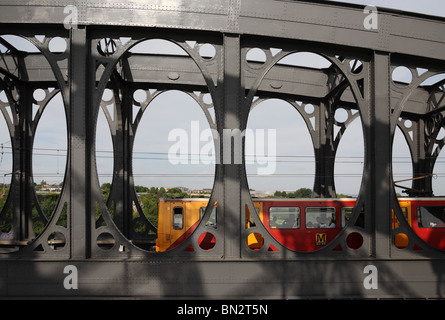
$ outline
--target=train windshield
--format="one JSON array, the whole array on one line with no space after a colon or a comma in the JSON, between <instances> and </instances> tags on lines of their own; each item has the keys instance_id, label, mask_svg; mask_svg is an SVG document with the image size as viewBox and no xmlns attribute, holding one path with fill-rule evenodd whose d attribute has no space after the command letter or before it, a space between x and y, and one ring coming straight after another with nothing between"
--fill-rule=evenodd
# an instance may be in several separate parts
<instances>
[{"instance_id":1,"label":"train windshield","mask_svg":"<svg viewBox=\"0 0 445 320\"><path fill-rule=\"evenodd\" d=\"M300 227L300 207L271 207L269 210L270 217L269 222L270 228L279 229L296 229Z\"/></svg>"},{"instance_id":2,"label":"train windshield","mask_svg":"<svg viewBox=\"0 0 445 320\"><path fill-rule=\"evenodd\" d=\"M419 227L424 228L445 228L445 206L429 206L427 207L418 207L418 223Z\"/></svg>"},{"instance_id":3,"label":"train windshield","mask_svg":"<svg viewBox=\"0 0 445 320\"><path fill-rule=\"evenodd\" d=\"M309 208L306 208L306 229L325 228L335 228L336 216L335 214L336 212L335 208L331 207L313 207Z\"/></svg>"}]
</instances>

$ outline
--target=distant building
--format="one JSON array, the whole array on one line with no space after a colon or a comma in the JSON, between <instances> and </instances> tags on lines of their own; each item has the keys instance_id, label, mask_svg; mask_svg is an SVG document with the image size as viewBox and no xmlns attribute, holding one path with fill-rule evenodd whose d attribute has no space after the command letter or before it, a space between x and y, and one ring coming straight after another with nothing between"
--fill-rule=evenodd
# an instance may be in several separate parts
<instances>
[{"instance_id":1,"label":"distant building","mask_svg":"<svg viewBox=\"0 0 445 320\"><path fill-rule=\"evenodd\" d=\"M61 191L61 187L58 185L52 185L44 184L46 185L42 185L40 189L41 192L59 192Z\"/></svg>"},{"instance_id":2,"label":"distant building","mask_svg":"<svg viewBox=\"0 0 445 320\"><path fill-rule=\"evenodd\" d=\"M274 194L273 192L269 191L252 190L251 189L250 193L252 197L258 198L262 198L270 196Z\"/></svg>"},{"instance_id":3,"label":"distant building","mask_svg":"<svg viewBox=\"0 0 445 320\"><path fill-rule=\"evenodd\" d=\"M188 190L190 189L185 187L179 186L171 188L166 188L167 191L171 189L180 189L181 191L181 192L185 193L189 193L190 191Z\"/></svg>"}]
</instances>

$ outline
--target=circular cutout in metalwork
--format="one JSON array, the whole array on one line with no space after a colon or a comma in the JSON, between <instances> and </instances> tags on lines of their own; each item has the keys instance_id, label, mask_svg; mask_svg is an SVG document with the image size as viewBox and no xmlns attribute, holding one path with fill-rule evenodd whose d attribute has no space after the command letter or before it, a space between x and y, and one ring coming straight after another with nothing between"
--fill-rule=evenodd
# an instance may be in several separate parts
<instances>
[{"instance_id":1,"label":"circular cutout in metalwork","mask_svg":"<svg viewBox=\"0 0 445 320\"><path fill-rule=\"evenodd\" d=\"M262 67L262 64L266 63L267 58L266 54L263 49L257 48L252 48L247 51L246 56L246 60L251 67L257 66L257 68L259 63Z\"/></svg>"},{"instance_id":2,"label":"circular cutout in metalwork","mask_svg":"<svg viewBox=\"0 0 445 320\"><path fill-rule=\"evenodd\" d=\"M111 234L107 232L104 232L98 235L96 242L99 248L103 249L104 250L108 250L112 249L115 244L115 240L113 236Z\"/></svg>"},{"instance_id":3,"label":"circular cutout in metalwork","mask_svg":"<svg viewBox=\"0 0 445 320\"><path fill-rule=\"evenodd\" d=\"M349 117L348 112L343 108L338 108L335 112L334 116L335 120L339 123L343 123L347 121Z\"/></svg>"},{"instance_id":4,"label":"circular cutout in metalwork","mask_svg":"<svg viewBox=\"0 0 445 320\"><path fill-rule=\"evenodd\" d=\"M106 88L104 91L103 95L102 96L102 100L105 102L111 102L113 98L113 90Z\"/></svg>"},{"instance_id":5,"label":"circular cutout in metalwork","mask_svg":"<svg viewBox=\"0 0 445 320\"><path fill-rule=\"evenodd\" d=\"M412 82L413 76L411 71L407 67L401 66L399 66L395 68L392 73L392 79L394 83L410 84Z\"/></svg>"},{"instance_id":6,"label":"circular cutout in metalwork","mask_svg":"<svg viewBox=\"0 0 445 320\"><path fill-rule=\"evenodd\" d=\"M413 124L411 120L405 120L404 122L404 126L409 129L410 128L411 128Z\"/></svg>"},{"instance_id":7,"label":"circular cutout in metalwork","mask_svg":"<svg viewBox=\"0 0 445 320\"><path fill-rule=\"evenodd\" d=\"M409 239L408 236L404 233L397 233L399 234L395 235L394 242L397 248L402 249L406 248L407 247L409 243Z\"/></svg>"},{"instance_id":8,"label":"circular cutout in metalwork","mask_svg":"<svg viewBox=\"0 0 445 320\"><path fill-rule=\"evenodd\" d=\"M204 44L199 48L199 53L202 58L207 59L213 59L216 55L216 50L214 46L208 43Z\"/></svg>"},{"instance_id":9,"label":"circular cutout in metalwork","mask_svg":"<svg viewBox=\"0 0 445 320\"><path fill-rule=\"evenodd\" d=\"M140 104L146 101L148 96L146 91L141 89L138 89L134 91L133 96L134 101Z\"/></svg>"},{"instance_id":10,"label":"circular cutout in metalwork","mask_svg":"<svg viewBox=\"0 0 445 320\"><path fill-rule=\"evenodd\" d=\"M249 248L253 250L257 250L261 249L264 245L264 240L263 236L259 233L253 232L254 233L250 233L247 238L247 244Z\"/></svg>"},{"instance_id":11,"label":"circular cutout in metalwork","mask_svg":"<svg viewBox=\"0 0 445 320\"><path fill-rule=\"evenodd\" d=\"M66 244L66 239L64 235L60 232L56 232L58 231L51 233L48 238L48 244L54 251L60 250L64 248Z\"/></svg>"},{"instance_id":12,"label":"circular cutout in metalwork","mask_svg":"<svg viewBox=\"0 0 445 320\"><path fill-rule=\"evenodd\" d=\"M309 103L304 106L304 110L307 114L308 115L312 115L314 113L315 109L313 105Z\"/></svg>"},{"instance_id":13,"label":"circular cutout in metalwork","mask_svg":"<svg viewBox=\"0 0 445 320\"><path fill-rule=\"evenodd\" d=\"M33 94L33 98L38 102L40 102L44 100L46 96L46 92L42 89L38 89L34 90Z\"/></svg>"},{"instance_id":14,"label":"circular cutout in metalwork","mask_svg":"<svg viewBox=\"0 0 445 320\"><path fill-rule=\"evenodd\" d=\"M209 250L213 249L216 244L216 239L214 235L212 233L208 232L205 232L201 234L198 239L198 243L201 249L205 250Z\"/></svg>"},{"instance_id":15,"label":"circular cutout in metalwork","mask_svg":"<svg viewBox=\"0 0 445 320\"><path fill-rule=\"evenodd\" d=\"M346 243L349 248L353 250L359 249L363 244L363 237L360 233L356 232L352 232L354 233L349 234L346 239Z\"/></svg>"},{"instance_id":16,"label":"circular cutout in metalwork","mask_svg":"<svg viewBox=\"0 0 445 320\"><path fill-rule=\"evenodd\" d=\"M60 37L55 37L49 41L48 47L51 52L54 53L60 54L65 52L67 48L67 44L66 40Z\"/></svg>"}]
</instances>

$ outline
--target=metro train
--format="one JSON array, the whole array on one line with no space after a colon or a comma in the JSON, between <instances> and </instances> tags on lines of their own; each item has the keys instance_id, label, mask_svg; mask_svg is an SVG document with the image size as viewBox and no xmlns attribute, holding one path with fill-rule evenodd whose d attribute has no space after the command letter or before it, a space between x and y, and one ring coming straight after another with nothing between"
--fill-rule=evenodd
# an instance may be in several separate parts
<instances>
[{"instance_id":1,"label":"metro train","mask_svg":"<svg viewBox=\"0 0 445 320\"><path fill-rule=\"evenodd\" d=\"M346 225L352 213L356 200L352 198L346 198L318 199L314 198L302 199L292 199L266 198L264 199L254 199L253 203L260 219L267 230L279 243L291 250L303 252L315 251L330 243ZM204 213L209 201L207 198L184 198L180 199L160 199L158 209L158 234L156 242L156 251L160 252L173 249L180 244L191 235L198 225ZM429 245L440 250L445 250L445 198L399 198L399 202L403 215L416 234ZM199 246L204 249L212 249L215 244L215 237L209 232L204 232L198 239ZM259 233L251 233L247 240L248 247L255 251L263 246L264 240ZM408 246L409 240L405 234L400 233L395 236L394 243L399 248L404 248ZM217 227L217 203L215 203L210 218L206 224L213 227ZM249 211L246 205L246 229L252 225ZM392 212L392 228L397 229L400 223ZM363 226L363 214L359 215L356 226ZM352 248L358 248L362 244L352 244Z\"/></svg>"}]
</instances>

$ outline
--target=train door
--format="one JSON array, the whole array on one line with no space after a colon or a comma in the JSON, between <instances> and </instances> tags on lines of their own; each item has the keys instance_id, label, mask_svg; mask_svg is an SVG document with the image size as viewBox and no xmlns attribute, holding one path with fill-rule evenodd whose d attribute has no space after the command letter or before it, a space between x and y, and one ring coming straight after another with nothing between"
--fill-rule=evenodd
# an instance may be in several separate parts
<instances>
[{"instance_id":1,"label":"train door","mask_svg":"<svg viewBox=\"0 0 445 320\"><path fill-rule=\"evenodd\" d=\"M156 251L165 251L171 249L180 243L189 227L192 220L193 219L187 215L191 211L187 202L176 200L160 200L158 207L158 237L156 243Z\"/></svg>"},{"instance_id":2,"label":"train door","mask_svg":"<svg viewBox=\"0 0 445 320\"><path fill-rule=\"evenodd\" d=\"M183 216L184 212L183 208L182 203L175 203L168 200L160 199L158 205L158 225L156 245L156 251L166 251L170 246L175 239L176 235L183 227Z\"/></svg>"}]
</instances>

